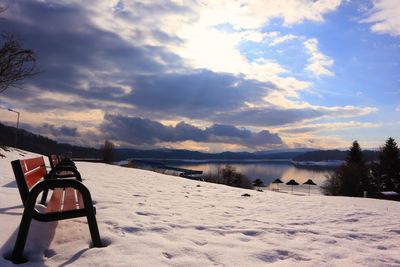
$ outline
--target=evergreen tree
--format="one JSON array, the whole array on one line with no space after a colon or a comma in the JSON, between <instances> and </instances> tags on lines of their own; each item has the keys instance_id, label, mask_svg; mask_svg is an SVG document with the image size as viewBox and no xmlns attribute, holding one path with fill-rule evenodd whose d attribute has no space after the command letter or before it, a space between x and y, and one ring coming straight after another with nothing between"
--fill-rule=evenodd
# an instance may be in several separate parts
<instances>
[{"instance_id":1,"label":"evergreen tree","mask_svg":"<svg viewBox=\"0 0 400 267\"><path fill-rule=\"evenodd\" d=\"M364 165L365 163L363 154L360 146L358 142L359 141L354 141L351 146L350 149L346 158L346 164L351 164Z\"/></svg>"},{"instance_id":2,"label":"evergreen tree","mask_svg":"<svg viewBox=\"0 0 400 267\"><path fill-rule=\"evenodd\" d=\"M382 190L395 190L400 191L400 161L399 157L400 155L400 151L394 139L390 137L387 140L384 146L381 150L379 156L380 161L379 166L381 182Z\"/></svg>"},{"instance_id":3,"label":"evergreen tree","mask_svg":"<svg viewBox=\"0 0 400 267\"><path fill-rule=\"evenodd\" d=\"M365 164L364 157L360 146L357 141L354 141L348 152L345 163L332 174L326 178L328 179L323 187L326 194L333 195L356 196L362 196L364 191L370 191L370 183L368 179L368 173L367 168Z\"/></svg>"}]
</instances>

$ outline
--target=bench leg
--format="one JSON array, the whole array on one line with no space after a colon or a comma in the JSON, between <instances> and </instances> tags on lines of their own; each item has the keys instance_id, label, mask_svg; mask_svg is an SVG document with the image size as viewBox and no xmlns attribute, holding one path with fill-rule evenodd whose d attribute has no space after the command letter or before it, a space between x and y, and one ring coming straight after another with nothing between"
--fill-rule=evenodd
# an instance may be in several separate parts
<instances>
[{"instance_id":1,"label":"bench leg","mask_svg":"<svg viewBox=\"0 0 400 267\"><path fill-rule=\"evenodd\" d=\"M87 219L92 241L94 247L103 247L101 240L95 215L95 211L93 206L91 204L91 206L87 208Z\"/></svg>"},{"instance_id":2,"label":"bench leg","mask_svg":"<svg viewBox=\"0 0 400 267\"><path fill-rule=\"evenodd\" d=\"M32 218L32 214L33 210L28 208L25 208L23 214L19 228L18 234L12 254L8 259L12 261L12 262L16 264L23 263L28 261L27 259L23 257L23 252L26 242Z\"/></svg>"},{"instance_id":3,"label":"bench leg","mask_svg":"<svg viewBox=\"0 0 400 267\"><path fill-rule=\"evenodd\" d=\"M48 189L47 189L43 191L42 194L41 201L39 203L43 205L46 205L46 202L48 194Z\"/></svg>"}]
</instances>

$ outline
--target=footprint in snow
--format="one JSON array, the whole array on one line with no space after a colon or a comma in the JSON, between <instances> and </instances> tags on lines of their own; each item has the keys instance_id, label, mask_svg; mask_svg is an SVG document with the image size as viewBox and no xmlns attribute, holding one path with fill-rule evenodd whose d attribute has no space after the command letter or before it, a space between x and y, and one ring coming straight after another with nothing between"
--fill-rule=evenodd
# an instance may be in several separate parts
<instances>
[{"instance_id":1,"label":"footprint in snow","mask_svg":"<svg viewBox=\"0 0 400 267\"><path fill-rule=\"evenodd\" d=\"M393 229L388 232L390 232L398 234L400 234L400 229Z\"/></svg>"},{"instance_id":2,"label":"footprint in snow","mask_svg":"<svg viewBox=\"0 0 400 267\"><path fill-rule=\"evenodd\" d=\"M197 245L200 246L204 246L208 244L208 242L206 241L201 241L193 240L192 242Z\"/></svg>"},{"instance_id":3,"label":"footprint in snow","mask_svg":"<svg viewBox=\"0 0 400 267\"><path fill-rule=\"evenodd\" d=\"M163 256L168 259L174 258L172 257L174 256L166 252L162 252Z\"/></svg>"}]
</instances>

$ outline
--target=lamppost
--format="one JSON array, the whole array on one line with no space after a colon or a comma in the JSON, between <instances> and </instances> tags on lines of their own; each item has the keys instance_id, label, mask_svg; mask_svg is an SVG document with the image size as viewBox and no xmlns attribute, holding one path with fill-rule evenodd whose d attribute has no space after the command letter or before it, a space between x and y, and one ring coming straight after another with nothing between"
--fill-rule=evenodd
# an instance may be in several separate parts
<instances>
[{"instance_id":1,"label":"lamppost","mask_svg":"<svg viewBox=\"0 0 400 267\"><path fill-rule=\"evenodd\" d=\"M16 132L15 143L15 148L17 148L18 142L18 138L19 122L20 112L14 110L10 108L8 110L12 112L17 113L17 124L16 128L17 128Z\"/></svg>"}]
</instances>

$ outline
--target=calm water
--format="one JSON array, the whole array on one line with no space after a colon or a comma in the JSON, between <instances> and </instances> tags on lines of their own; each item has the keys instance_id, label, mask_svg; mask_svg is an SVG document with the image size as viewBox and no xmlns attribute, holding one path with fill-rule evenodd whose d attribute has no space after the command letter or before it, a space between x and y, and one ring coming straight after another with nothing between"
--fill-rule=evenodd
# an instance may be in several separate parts
<instances>
[{"instance_id":1,"label":"calm water","mask_svg":"<svg viewBox=\"0 0 400 267\"><path fill-rule=\"evenodd\" d=\"M331 169L327 168L323 169L301 168L296 167L288 162L258 162L256 163L233 163L228 165L235 167L237 171L247 176L252 180L259 179L263 181L265 185L268 185L277 178L281 179L284 182L294 179L301 184L311 178L317 185L321 185L325 180L327 175ZM213 173L217 173L218 168L226 166L226 162L222 164L218 163L191 163L184 163L174 164L174 166L194 170L201 170L204 174ZM284 185L280 185L280 188L283 189L288 186Z\"/></svg>"}]
</instances>

